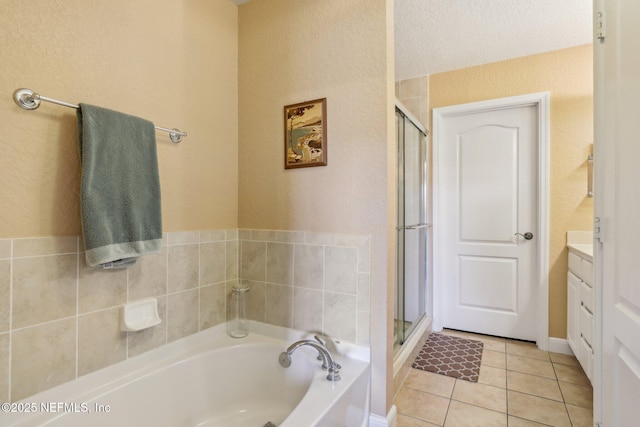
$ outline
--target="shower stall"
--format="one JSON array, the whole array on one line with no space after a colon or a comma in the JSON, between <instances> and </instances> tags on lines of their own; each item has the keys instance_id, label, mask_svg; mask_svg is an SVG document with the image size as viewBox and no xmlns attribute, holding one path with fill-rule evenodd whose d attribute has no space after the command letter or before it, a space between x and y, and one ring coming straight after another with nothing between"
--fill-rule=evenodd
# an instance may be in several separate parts
<instances>
[{"instance_id":1,"label":"shower stall","mask_svg":"<svg viewBox=\"0 0 640 427\"><path fill-rule=\"evenodd\" d=\"M396 299L394 323L394 352L399 351L416 326L426 316L427 298L427 240L429 225L427 221L428 172L427 167L427 131L420 123L398 100L396 106L397 153L398 164L397 193L397 258Z\"/></svg>"}]
</instances>

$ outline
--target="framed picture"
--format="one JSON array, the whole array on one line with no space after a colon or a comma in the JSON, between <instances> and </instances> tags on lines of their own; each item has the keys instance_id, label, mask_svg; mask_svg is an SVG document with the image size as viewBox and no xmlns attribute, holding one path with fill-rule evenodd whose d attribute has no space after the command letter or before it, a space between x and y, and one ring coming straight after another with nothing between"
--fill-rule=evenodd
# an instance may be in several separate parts
<instances>
[{"instance_id":1,"label":"framed picture","mask_svg":"<svg viewBox=\"0 0 640 427\"><path fill-rule=\"evenodd\" d=\"M316 100L285 106L284 113L285 136L284 141L284 161L285 169L319 166L327 166L326 113L326 98Z\"/></svg>"}]
</instances>

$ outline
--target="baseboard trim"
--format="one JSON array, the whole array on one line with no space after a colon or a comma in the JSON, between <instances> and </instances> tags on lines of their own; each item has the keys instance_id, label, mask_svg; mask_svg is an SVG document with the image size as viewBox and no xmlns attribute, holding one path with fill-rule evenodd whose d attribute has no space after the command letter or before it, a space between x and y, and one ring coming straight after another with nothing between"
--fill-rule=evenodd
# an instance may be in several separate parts
<instances>
[{"instance_id":1,"label":"baseboard trim","mask_svg":"<svg viewBox=\"0 0 640 427\"><path fill-rule=\"evenodd\" d=\"M568 355L575 355L571 349L567 340L565 339L557 338L553 337L549 337L548 342L548 351Z\"/></svg>"},{"instance_id":2,"label":"baseboard trim","mask_svg":"<svg viewBox=\"0 0 640 427\"><path fill-rule=\"evenodd\" d=\"M397 410L395 405L392 406L387 415L386 418L375 414L370 414L369 419L369 427L396 427L396 414Z\"/></svg>"}]
</instances>

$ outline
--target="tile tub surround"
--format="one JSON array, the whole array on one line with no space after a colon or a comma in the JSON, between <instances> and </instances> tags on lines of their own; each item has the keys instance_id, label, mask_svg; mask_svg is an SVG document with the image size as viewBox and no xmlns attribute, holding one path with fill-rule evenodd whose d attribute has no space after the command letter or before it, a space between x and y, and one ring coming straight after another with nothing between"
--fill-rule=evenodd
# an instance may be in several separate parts
<instances>
[{"instance_id":1,"label":"tile tub surround","mask_svg":"<svg viewBox=\"0 0 640 427\"><path fill-rule=\"evenodd\" d=\"M240 229L239 233L240 249L240 277L249 284L248 303L248 316L254 320L288 328L321 332L334 338L369 346L370 288L370 236L330 233L315 233L295 231L261 230Z\"/></svg>"},{"instance_id":2,"label":"tile tub surround","mask_svg":"<svg viewBox=\"0 0 640 427\"><path fill-rule=\"evenodd\" d=\"M86 267L79 236L38 238L0 239L0 401L15 401L226 321L226 314L232 286L240 279L247 279L252 289L249 295L249 317L262 322L320 332L348 341L369 344L369 241L367 237L341 234L232 229L165 233L161 254L141 257L133 267L123 270L97 270ZM157 298L162 324L137 332L121 332L119 328L119 309L123 303L149 297Z\"/></svg>"}]
</instances>

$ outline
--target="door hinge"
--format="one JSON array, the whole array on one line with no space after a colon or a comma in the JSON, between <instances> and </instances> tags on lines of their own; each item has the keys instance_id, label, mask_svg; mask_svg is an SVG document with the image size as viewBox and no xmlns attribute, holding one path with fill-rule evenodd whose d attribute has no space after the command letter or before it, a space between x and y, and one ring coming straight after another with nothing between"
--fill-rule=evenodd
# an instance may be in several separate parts
<instances>
[{"instance_id":1,"label":"door hinge","mask_svg":"<svg viewBox=\"0 0 640 427\"><path fill-rule=\"evenodd\" d=\"M604 23L604 17L603 12L597 11L594 16L594 34L596 39L601 42L604 42L605 38Z\"/></svg>"},{"instance_id":2,"label":"door hinge","mask_svg":"<svg viewBox=\"0 0 640 427\"><path fill-rule=\"evenodd\" d=\"M594 217L593 237L597 242L602 243L601 238L601 230L602 226L601 225L601 221L599 217Z\"/></svg>"}]
</instances>

